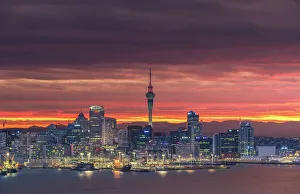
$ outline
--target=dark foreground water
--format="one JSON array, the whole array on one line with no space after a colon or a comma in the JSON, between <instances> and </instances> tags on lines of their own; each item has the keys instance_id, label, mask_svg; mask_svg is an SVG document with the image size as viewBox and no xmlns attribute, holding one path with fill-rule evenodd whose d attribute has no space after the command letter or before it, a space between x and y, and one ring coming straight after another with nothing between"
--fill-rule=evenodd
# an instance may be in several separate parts
<instances>
[{"instance_id":1,"label":"dark foreground water","mask_svg":"<svg viewBox=\"0 0 300 194\"><path fill-rule=\"evenodd\" d=\"M0 194L300 194L300 166L294 166L290 167L286 166L240 166L227 170L207 171L209 170L172 172L164 173L125 173L106 171L100 171L79 173L75 171L67 170L35 169L24 169L14 176L0 177Z\"/></svg>"}]
</instances>

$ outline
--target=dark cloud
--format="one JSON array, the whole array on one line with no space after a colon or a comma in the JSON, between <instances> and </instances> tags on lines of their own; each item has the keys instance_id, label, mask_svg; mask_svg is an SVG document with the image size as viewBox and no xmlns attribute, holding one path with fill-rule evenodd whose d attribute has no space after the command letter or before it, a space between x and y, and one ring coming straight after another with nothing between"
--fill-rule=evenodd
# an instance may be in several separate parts
<instances>
[{"instance_id":1,"label":"dark cloud","mask_svg":"<svg viewBox=\"0 0 300 194\"><path fill-rule=\"evenodd\" d=\"M154 63L169 65L199 65L203 63L216 65L215 72L220 71L218 64L226 65L230 69L235 69L239 66L245 65L262 66L266 63L275 63L282 61L298 60L297 56L299 49L292 51L287 55L281 55L282 48L293 48L298 47L300 38L299 10L292 0L283 1L275 0L276 2L268 0L243 1L199 0L179 1L175 0L160 1L156 0L144 2L135 0L129 1L116 0L104 1L89 0L85 2L64 0L56 1L34 1L7 0L2 2L0 22L1 26L0 36L1 50L0 59L2 69L30 69L31 67L43 69L48 67L80 69L84 67L88 69L109 67L114 68L124 67L129 68L135 68L148 62L147 60L151 55Z\"/></svg>"}]
</instances>

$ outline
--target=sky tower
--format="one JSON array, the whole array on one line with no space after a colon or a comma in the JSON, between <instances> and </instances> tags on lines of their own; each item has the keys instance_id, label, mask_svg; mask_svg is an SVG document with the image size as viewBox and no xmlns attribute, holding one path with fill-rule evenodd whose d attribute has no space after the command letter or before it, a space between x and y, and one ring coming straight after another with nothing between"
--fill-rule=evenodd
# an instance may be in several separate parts
<instances>
[{"instance_id":1,"label":"sky tower","mask_svg":"<svg viewBox=\"0 0 300 194\"><path fill-rule=\"evenodd\" d=\"M152 125L152 117L153 103L155 95L154 91L153 93L152 78L152 74L151 63L149 67L150 73L149 72L150 77L148 89L148 93L147 91L146 95L148 102L148 121L149 125L153 126Z\"/></svg>"}]
</instances>

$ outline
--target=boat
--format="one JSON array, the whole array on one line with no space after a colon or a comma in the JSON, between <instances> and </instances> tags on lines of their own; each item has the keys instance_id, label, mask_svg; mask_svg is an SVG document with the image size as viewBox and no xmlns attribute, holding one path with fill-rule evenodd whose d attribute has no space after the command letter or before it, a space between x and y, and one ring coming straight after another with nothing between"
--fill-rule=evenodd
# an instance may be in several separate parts
<instances>
[{"instance_id":1,"label":"boat","mask_svg":"<svg viewBox=\"0 0 300 194\"><path fill-rule=\"evenodd\" d=\"M7 173L17 173L18 172L17 168L8 168L7 171Z\"/></svg>"},{"instance_id":2,"label":"boat","mask_svg":"<svg viewBox=\"0 0 300 194\"><path fill-rule=\"evenodd\" d=\"M3 169L6 169L6 173L17 173L19 168L19 164L18 163L14 161L14 156L10 157L10 155L8 152L5 157L5 155L3 155L6 159L6 160L3 164Z\"/></svg>"},{"instance_id":3,"label":"boat","mask_svg":"<svg viewBox=\"0 0 300 194\"><path fill-rule=\"evenodd\" d=\"M79 163L73 168L72 169L72 170L83 171L91 171L95 170L94 165L93 163Z\"/></svg>"},{"instance_id":4,"label":"boat","mask_svg":"<svg viewBox=\"0 0 300 194\"><path fill-rule=\"evenodd\" d=\"M3 168L4 169L0 169L0 176L6 176L7 174L7 170Z\"/></svg>"},{"instance_id":5,"label":"boat","mask_svg":"<svg viewBox=\"0 0 300 194\"><path fill-rule=\"evenodd\" d=\"M130 165L126 165L121 168L121 171L124 172L129 172L131 170L132 166L133 165L128 164Z\"/></svg>"}]
</instances>

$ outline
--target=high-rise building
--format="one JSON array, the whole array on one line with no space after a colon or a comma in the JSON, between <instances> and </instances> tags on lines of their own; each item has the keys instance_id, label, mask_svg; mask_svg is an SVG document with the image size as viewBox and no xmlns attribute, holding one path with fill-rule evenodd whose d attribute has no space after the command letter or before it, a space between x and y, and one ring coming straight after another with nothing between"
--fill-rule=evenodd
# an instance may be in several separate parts
<instances>
[{"instance_id":1,"label":"high-rise building","mask_svg":"<svg viewBox=\"0 0 300 194\"><path fill-rule=\"evenodd\" d=\"M75 124L77 124L81 126L81 129L85 132L83 133L88 133L89 129L89 125L90 125L89 121L82 112L81 112L76 119L74 123Z\"/></svg>"},{"instance_id":2,"label":"high-rise building","mask_svg":"<svg viewBox=\"0 0 300 194\"><path fill-rule=\"evenodd\" d=\"M106 117L103 126L103 132L102 136L103 142L102 144L105 146L112 146L114 142L115 135L117 128L117 122L115 118L110 118Z\"/></svg>"},{"instance_id":3,"label":"high-rise building","mask_svg":"<svg viewBox=\"0 0 300 194\"><path fill-rule=\"evenodd\" d=\"M189 111L187 114L187 134L190 139L191 150L191 154L194 156L196 155L196 151L195 149L196 145L196 140L199 140L202 135L202 124L203 123L199 122L199 115L198 115L194 112L193 111Z\"/></svg>"},{"instance_id":4,"label":"high-rise building","mask_svg":"<svg viewBox=\"0 0 300 194\"><path fill-rule=\"evenodd\" d=\"M192 111L189 111L187 114L187 133L190 138L191 138L193 135L195 139L200 139L198 138L202 136L202 124L199 120L199 115Z\"/></svg>"},{"instance_id":5,"label":"high-rise building","mask_svg":"<svg viewBox=\"0 0 300 194\"><path fill-rule=\"evenodd\" d=\"M102 131L104 119L104 107L100 106L91 106L90 109L89 113L90 119L90 125L89 130L90 128L90 133L93 134L100 136L102 135Z\"/></svg>"},{"instance_id":6,"label":"high-rise building","mask_svg":"<svg viewBox=\"0 0 300 194\"><path fill-rule=\"evenodd\" d=\"M148 93L147 91L146 95L148 102L148 125L152 126L152 116L153 106L155 94L153 91L152 80L152 70L150 65L150 79L148 87Z\"/></svg>"},{"instance_id":7,"label":"high-rise building","mask_svg":"<svg viewBox=\"0 0 300 194\"><path fill-rule=\"evenodd\" d=\"M239 153L243 156L250 156L255 155L254 135L254 130L250 123L246 122L242 122L240 125L239 132Z\"/></svg>"},{"instance_id":8,"label":"high-rise building","mask_svg":"<svg viewBox=\"0 0 300 194\"><path fill-rule=\"evenodd\" d=\"M118 146L122 148L127 148L129 147L128 136L128 130L121 130L123 129L120 130L116 133L118 133L117 137L118 135Z\"/></svg>"},{"instance_id":9,"label":"high-rise building","mask_svg":"<svg viewBox=\"0 0 300 194\"><path fill-rule=\"evenodd\" d=\"M79 124L75 124L75 123L73 124L69 124L67 128L66 141L67 144L71 144L78 143L84 140L85 134L84 136L84 132Z\"/></svg>"},{"instance_id":10,"label":"high-rise building","mask_svg":"<svg viewBox=\"0 0 300 194\"><path fill-rule=\"evenodd\" d=\"M170 131L170 144L179 144L181 136L180 131Z\"/></svg>"},{"instance_id":11,"label":"high-rise building","mask_svg":"<svg viewBox=\"0 0 300 194\"><path fill-rule=\"evenodd\" d=\"M226 133L221 133L214 135L213 140L213 153L218 156L222 158L234 158L239 157L239 130L237 129L231 129Z\"/></svg>"},{"instance_id":12,"label":"high-rise building","mask_svg":"<svg viewBox=\"0 0 300 194\"><path fill-rule=\"evenodd\" d=\"M201 158L203 155L203 157L211 155L210 154L212 142L212 139L209 137L203 136L198 140L197 140L199 143L199 151Z\"/></svg>"},{"instance_id":13,"label":"high-rise building","mask_svg":"<svg viewBox=\"0 0 300 194\"><path fill-rule=\"evenodd\" d=\"M143 132L143 127L141 126L128 126L127 128L128 132L128 136L129 148L131 150L137 149L139 148L138 143L140 136Z\"/></svg>"},{"instance_id":14,"label":"high-rise building","mask_svg":"<svg viewBox=\"0 0 300 194\"><path fill-rule=\"evenodd\" d=\"M146 148L146 144L152 139L152 127L149 125L148 124L145 128L141 126L129 126L127 127L128 131L128 138L129 146L130 150L142 150Z\"/></svg>"}]
</instances>

